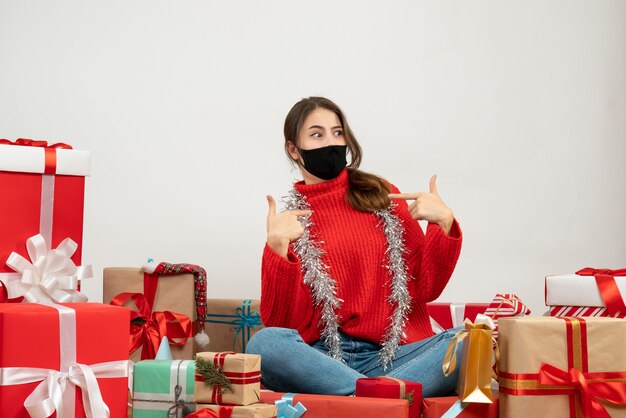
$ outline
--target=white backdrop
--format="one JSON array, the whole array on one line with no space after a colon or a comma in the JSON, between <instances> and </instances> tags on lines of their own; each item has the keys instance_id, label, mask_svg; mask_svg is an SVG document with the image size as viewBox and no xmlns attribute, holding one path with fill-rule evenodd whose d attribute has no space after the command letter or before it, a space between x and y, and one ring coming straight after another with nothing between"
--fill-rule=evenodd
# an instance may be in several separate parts
<instances>
[{"instance_id":1,"label":"white backdrop","mask_svg":"<svg viewBox=\"0 0 626 418\"><path fill-rule=\"evenodd\" d=\"M625 267L626 259L626 2L620 0L448 1L287 1L60 0L52 1L0 0L0 138L26 137L62 141L92 152L93 175L87 181L83 260L95 267L96 277L83 286L94 301L101 298L101 273L104 266L137 266L148 259L197 263L208 269L210 297L258 297L260 293L260 257L265 238L266 194L283 195L295 177L282 150L282 123L289 108L303 96L325 95L343 107L364 151L363 169L383 175L405 192L427 190L430 175L437 172L440 193L459 219L464 233L464 246L456 271L440 301L489 301L496 292L516 292L537 313L543 312L543 276L571 272L586 266Z\"/></svg>"}]
</instances>

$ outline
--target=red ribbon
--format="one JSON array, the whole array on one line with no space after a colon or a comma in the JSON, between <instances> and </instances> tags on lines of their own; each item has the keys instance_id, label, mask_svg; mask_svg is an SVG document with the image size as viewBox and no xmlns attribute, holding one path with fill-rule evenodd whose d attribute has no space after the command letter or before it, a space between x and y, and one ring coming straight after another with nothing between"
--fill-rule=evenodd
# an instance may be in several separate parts
<instances>
[{"instance_id":1,"label":"red ribbon","mask_svg":"<svg viewBox=\"0 0 626 418\"><path fill-rule=\"evenodd\" d=\"M225 371L224 368L225 360L227 356L237 354L234 352L220 352L214 354L213 362L216 367L221 370L224 375L229 381L232 384L241 385L259 383L261 379L261 375L260 371L244 372L245 373ZM222 404L222 389L220 385L215 385L212 390L211 397L211 403L216 404ZM204 382L204 378L200 375L196 373L195 377L195 381ZM223 418L221 414L219 418Z\"/></svg>"},{"instance_id":2,"label":"red ribbon","mask_svg":"<svg viewBox=\"0 0 626 418\"><path fill-rule=\"evenodd\" d=\"M191 414L186 416L186 418L231 418L233 413L233 408L235 407L229 406L218 406L218 414L213 410L209 408L204 408L197 411Z\"/></svg>"},{"instance_id":3,"label":"red ribbon","mask_svg":"<svg viewBox=\"0 0 626 418\"><path fill-rule=\"evenodd\" d=\"M45 163L44 174L56 174L56 149L73 149L70 145L63 143L57 143L48 145L48 142L44 140L35 140L23 138L19 138L14 142L7 139L0 139L0 144L9 145L40 147L44 148L45 154Z\"/></svg>"},{"instance_id":4,"label":"red ribbon","mask_svg":"<svg viewBox=\"0 0 626 418\"><path fill-rule=\"evenodd\" d=\"M8 302L8 292L5 285L0 280L0 303L3 303Z\"/></svg>"},{"instance_id":5,"label":"red ribbon","mask_svg":"<svg viewBox=\"0 0 626 418\"><path fill-rule=\"evenodd\" d=\"M187 416L186 418L221 418L217 413L212 410L208 408L203 408Z\"/></svg>"},{"instance_id":6,"label":"red ribbon","mask_svg":"<svg viewBox=\"0 0 626 418\"><path fill-rule=\"evenodd\" d=\"M192 323L188 316L181 314L168 311L158 312L152 312L152 305L144 295L140 293L133 293L125 292L119 294L112 299L110 304L117 306L123 306L126 301L132 298L139 311L131 311L131 323L130 354L142 347L142 351L141 360L154 359L163 336L168 338L169 343L181 346L185 344L192 335ZM143 320L142 324L132 323L137 319ZM175 339L183 339L180 341L175 341Z\"/></svg>"},{"instance_id":7,"label":"red ribbon","mask_svg":"<svg viewBox=\"0 0 626 418\"><path fill-rule=\"evenodd\" d=\"M558 368L550 364L542 363L539 370L539 381L542 385L553 386L567 386L576 390L580 397L583 415L590 418L610 418L610 416L602 404L598 399L615 404L623 405L626 404L626 382L598 381L588 381L589 373L584 373L575 368L570 368L569 372Z\"/></svg>"},{"instance_id":8,"label":"red ribbon","mask_svg":"<svg viewBox=\"0 0 626 418\"><path fill-rule=\"evenodd\" d=\"M626 276L626 269L619 269L615 270L607 269L598 269L587 267L576 272L577 275L588 276L594 276L602 299L610 315L614 315L619 312L626 312L626 306L615 281L614 276Z\"/></svg>"}]
</instances>

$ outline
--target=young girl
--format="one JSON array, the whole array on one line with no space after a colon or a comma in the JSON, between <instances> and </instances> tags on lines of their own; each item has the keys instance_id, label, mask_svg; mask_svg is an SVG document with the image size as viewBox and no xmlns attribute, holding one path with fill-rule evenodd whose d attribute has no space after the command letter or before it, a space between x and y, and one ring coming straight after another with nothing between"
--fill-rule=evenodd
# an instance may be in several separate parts
<instances>
[{"instance_id":1,"label":"young girl","mask_svg":"<svg viewBox=\"0 0 626 418\"><path fill-rule=\"evenodd\" d=\"M262 262L261 318L266 326L251 338L247 352L262 355L262 380L265 387L278 391L342 395L353 394L357 378L384 375L423 383L423 397L445 395L454 390L457 378L456 372L444 378L442 364L447 346L455 332L449 331L433 336L426 305L440 295L451 276L460 252L462 236L458 223L438 194L435 175L431 178L429 192L401 194L397 188L380 177L358 170L362 151L340 108L330 100L320 97L310 97L295 104L286 117L284 131L286 152L302 173L303 181L297 182L287 198L285 211L277 213L275 200L268 195L267 239ZM417 220L429 221L425 235ZM347 165L347 153L352 161Z\"/></svg>"}]
</instances>

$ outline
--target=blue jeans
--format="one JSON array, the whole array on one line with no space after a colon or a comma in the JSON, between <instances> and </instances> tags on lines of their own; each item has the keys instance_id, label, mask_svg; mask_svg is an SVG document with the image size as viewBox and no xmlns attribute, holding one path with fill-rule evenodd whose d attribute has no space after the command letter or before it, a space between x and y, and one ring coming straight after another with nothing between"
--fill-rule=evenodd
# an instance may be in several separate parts
<instances>
[{"instance_id":1,"label":"blue jeans","mask_svg":"<svg viewBox=\"0 0 626 418\"><path fill-rule=\"evenodd\" d=\"M459 328L452 329L423 340L401 346L397 352L395 360L384 371L379 363L379 345L341 334L343 357L344 363L329 357L323 342L318 341L310 345L304 342L297 331L292 329L270 327L262 329L252 336L247 346L247 353L262 355L261 365L263 385L269 389L282 392L289 392L340 395L349 395L354 393L357 379L367 377L388 376L422 383L424 397L444 396L452 393L457 385L458 367L448 378L443 375L442 364L448 344ZM460 350L457 355L462 355Z\"/></svg>"}]
</instances>

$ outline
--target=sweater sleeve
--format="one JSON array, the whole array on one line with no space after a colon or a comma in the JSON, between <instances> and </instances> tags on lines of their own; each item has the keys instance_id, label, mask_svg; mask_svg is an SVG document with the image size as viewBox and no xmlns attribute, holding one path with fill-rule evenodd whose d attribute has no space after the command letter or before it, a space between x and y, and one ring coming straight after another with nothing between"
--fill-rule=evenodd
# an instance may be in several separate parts
<instances>
[{"instance_id":1,"label":"sweater sleeve","mask_svg":"<svg viewBox=\"0 0 626 418\"><path fill-rule=\"evenodd\" d=\"M303 282L300 260L290 247L287 259L283 258L266 244L263 253L262 261L261 294L261 317L265 326L291 328L301 332L310 326L314 312L309 288Z\"/></svg>"},{"instance_id":2,"label":"sweater sleeve","mask_svg":"<svg viewBox=\"0 0 626 418\"><path fill-rule=\"evenodd\" d=\"M405 227L406 244L409 252L407 256L407 264L414 279L410 280L408 285L410 293L416 303L425 303L435 300L443 291L453 272L460 253L462 241L462 233L456 218L448 236L437 224L429 223L424 234L418 222L413 219L408 210L408 204L404 201L399 201L397 211ZM394 193L400 192L393 186Z\"/></svg>"}]
</instances>

